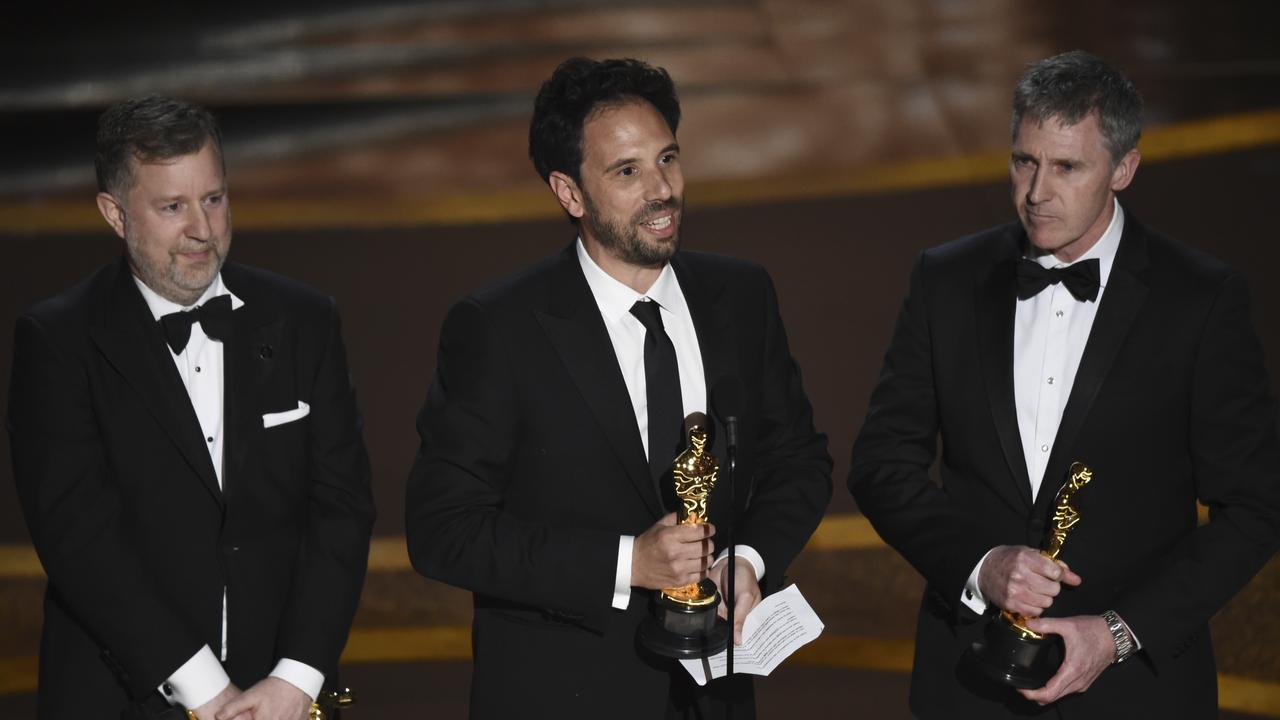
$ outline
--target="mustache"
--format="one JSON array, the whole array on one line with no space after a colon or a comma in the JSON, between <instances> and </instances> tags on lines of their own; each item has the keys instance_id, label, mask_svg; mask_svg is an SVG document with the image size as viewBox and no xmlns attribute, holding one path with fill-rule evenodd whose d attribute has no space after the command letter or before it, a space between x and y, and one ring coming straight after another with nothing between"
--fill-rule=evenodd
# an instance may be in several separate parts
<instances>
[{"instance_id":1,"label":"mustache","mask_svg":"<svg viewBox=\"0 0 1280 720\"><path fill-rule=\"evenodd\" d=\"M644 208L638 213L639 217L647 219L665 212L679 210L682 206L682 198L674 196L665 201L656 201L646 204Z\"/></svg>"}]
</instances>

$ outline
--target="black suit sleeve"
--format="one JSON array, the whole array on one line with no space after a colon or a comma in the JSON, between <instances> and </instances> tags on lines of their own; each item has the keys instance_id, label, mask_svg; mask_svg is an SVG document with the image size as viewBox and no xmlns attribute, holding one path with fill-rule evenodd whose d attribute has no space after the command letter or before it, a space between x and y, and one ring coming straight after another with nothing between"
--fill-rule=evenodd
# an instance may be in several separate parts
<instances>
[{"instance_id":1,"label":"black suit sleeve","mask_svg":"<svg viewBox=\"0 0 1280 720\"><path fill-rule=\"evenodd\" d=\"M929 310L927 255L922 254L912 274L909 291L898 318L879 379L873 391L866 419L853 448L849 487L863 513L868 517L881 537L908 560L955 610L966 580L983 554L1001 542L980 524L960 511L943 489L932 481L928 472L935 458L939 423L933 373L934 362Z\"/></svg>"},{"instance_id":2,"label":"black suit sleeve","mask_svg":"<svg viewBox=\"0 0 1280 720\"><path fill-rule=\"evenodd\" d=\"M827 437L815 431L811 406L802 387L800 371L790 352L778 305L775 289L768 275L761 271L765 302L762 320L764 330L762 376L758 391L760 400L755 435L747 440L754 444L755 467L750 503L742 518L737 542L750 546L760 553L766 564L765 593L780 589L785 570L799 553L821 520L831 496L831 459L827 450Z\"/></svg>"},{"instance_id":3,"label":"black suit sleeve","mask_svg":"<svg viewBox=\"0 0 1280 720\"><path fill-rule=\"evenodd\" d=\"M493 597L588 617L607 612L613 588L620 535L600 530L555 526L505 510L503 497L520 469L517 462L522 418L512 364L520 362L520 348L509 347L480 303L469 299L452 308L442 328L436 373L417 423L422 445L408 481L406 505L406 537L413 567L428 577Z\"/></svg>"},{"instance_id":4,"label":"black suit sleeve","mask_svg":"<svg viewBox=\"0 0 1280 720\"><path fill-rule=\"evenodd\" d=\"M337 310L331 303L321 358L312 387L309 448L310 456L306 525L291 584L290 596L278 634L278 655L306 663L330 676L335 670L357 607L367 564L370 537L375 514L370 487L370 467L362 436L362 421L356 404L355 391L348 369Z\"/></svg>"},{"instance_id":5,"label":"black suit sleeve","mask_svg":"<svg viewBox=\"0 0 1280 720\"><path fill-rule=\"evenodd\" d=\"M165 602L152 577L143 566L128 529L131 512L110 473L105 436L92 408L87 367L73 349L59 344L34 316L23 316L17 323L10 393L9 422L16 484L31 535L52 589L81 624L113 658L122 675L121 680L136 698L151 692L204 645L198 632L181 620Z\"/></svg>"},{"instance_id":6,"label":"black suit sleeve","mask_svg":"<svg viewBox=\"0 0 1280 720\"><path fill-rule=\"evenodd\" d=\"M1198 498L1210 509L1210 522L1187 534L1152 566L1143 568L1117 602L1116 611L1125 619L1155 661L1168 657L1249 581L1274 553L1280 540L1280 445L1277 434L1277 409L1271 394L1261 348L1251 325L1247 290L1241 277L1232 275L1224 281L1205 325L1193 371L1189 441ZM1135 508L1135 530L1140 532L1141 510Z\"/></svg>"}]
</instances>

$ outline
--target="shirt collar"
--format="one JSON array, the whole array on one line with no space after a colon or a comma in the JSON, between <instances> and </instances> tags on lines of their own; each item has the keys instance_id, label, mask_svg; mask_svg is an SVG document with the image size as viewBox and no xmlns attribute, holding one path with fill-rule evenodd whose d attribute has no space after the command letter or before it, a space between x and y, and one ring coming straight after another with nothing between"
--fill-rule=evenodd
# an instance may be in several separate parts
<instances>
[{"instance_id":1,"label":"shirt collar","mask_svg":"<svg viewBox=\"0 0 1280 720\"><path fill-rule=\"evenodd\" d=\"M197 301L192 305L184 306L162 297L135 275L131 275L156 321L165 315L188 310L201 305L213 298L222 295L230 295L233 310L240 308L245 304L242 300L225 288L219 271L213 281Z\"/></svg>"},{"instance_id":2,"label":"shirt collar","mask_svg":"<svg viewBox=\"0 0 1280 720\"><path fill-rule=\"evenodd\" d=\"M1099 259L1099 278L1101 287L1106 287L1123 232L1124 224L1124 214L1117 198L1113 198L1113 216L1107 228L1097 242L1085 253L1070 263L1063 263L1050 253L1033 258L1045 268L1065 267L1091 259Z\"/></svg>"},{"instance_id":3,"label":"shirt collar","mask_svg":"<svg viewBox=\"0 0 1280 720\"><path fill-rule=\"evenodd\" d=\"M636 301L645 298L657 302L662 309L674 314L683 314L687 307L677 279L670 263L666 264L655 282L645 293L639 293L609 275L593 261L587 252L580 237L576 244L577 255L585 277L602 315L607 321L616 322L626 316Z\"/></svg>"}]
</instances>

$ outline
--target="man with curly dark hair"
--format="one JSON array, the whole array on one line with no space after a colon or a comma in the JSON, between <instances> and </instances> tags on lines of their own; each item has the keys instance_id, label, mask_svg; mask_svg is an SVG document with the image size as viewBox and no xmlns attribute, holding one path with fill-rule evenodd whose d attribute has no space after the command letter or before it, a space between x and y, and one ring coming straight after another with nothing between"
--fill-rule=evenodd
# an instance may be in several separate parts
<instances>
[{"instance_id":1,"label":"man with curly dark hair","mask_svg":"<svg viewBox=\"0 0 1280 720\"><path fill-rule=\"evenodd\" d=\"M668 73L635 60L593 61L576 57L561 64L539 92L530 129L531 160L578 231L569 248L525 272L473 294L453 307L443 326L436 374L418 422L422 445L407 488L407 535L411 560L421 573L474 592L472 716L479 718L578 716L619 718L716 717L733 704L738 719L755 716L750 681L741 675L697 688L675 661L649 652L636 636L657 591L709 577L724 591L727 565L720 533L730 512L728 494L711 492L707 525L676 525L671 470L692 417L712 433L714 451L723 458L725 430L715 400L740 387L738 472L736 604L737 625L764 595L780 588L785 570L816 528L830 495L830 462L787 345L771 280L762 268L748 263L679 249L684 183L676 134L681 109Z\"/></svg>"}]
</instances>

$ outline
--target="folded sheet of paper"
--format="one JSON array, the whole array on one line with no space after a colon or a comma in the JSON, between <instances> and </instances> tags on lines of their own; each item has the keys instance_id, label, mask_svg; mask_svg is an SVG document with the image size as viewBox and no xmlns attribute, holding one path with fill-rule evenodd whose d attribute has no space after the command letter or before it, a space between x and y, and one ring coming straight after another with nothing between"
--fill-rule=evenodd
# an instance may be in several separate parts
<instances>
[{"instance_id":1,"label":"folded sheet of paper","mask_svg":"<svg viewBox=\"0 0 1280 720\"><path fill-rule=\"evenodd\" d=\"M734 648L734 672L767 676L784 660L801 647L817 638L825 626L794 584L766 598L749 613L743 624L743 644ZM705 659L683 660L679 661L699 685L704 685L708 680L722 677L726 674L727 650Z\"/></svg>"}]
</instances>

